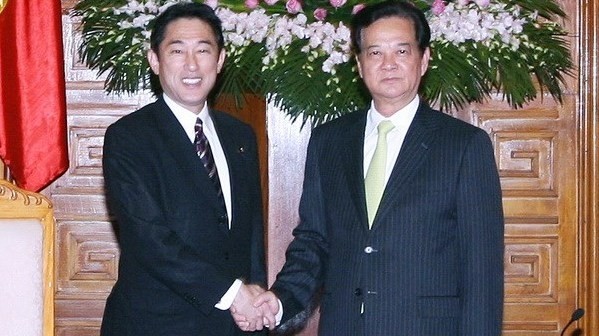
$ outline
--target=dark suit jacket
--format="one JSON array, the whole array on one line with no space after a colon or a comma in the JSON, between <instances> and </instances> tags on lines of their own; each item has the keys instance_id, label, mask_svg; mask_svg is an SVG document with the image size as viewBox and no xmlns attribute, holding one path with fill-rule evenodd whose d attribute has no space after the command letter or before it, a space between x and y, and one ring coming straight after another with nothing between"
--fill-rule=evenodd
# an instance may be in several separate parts
<instances>
[{"instance_id":1,"label":"dark suit jacket","mask_svg":"<svg viewBox=\"0 0 599 336\"><path fill-rule=\"evenodd\" d=\"M501 335L503 292L503 217L500 185L492 146L488 135L480 129L421 104L409 129L388 183L371 230L368 229L363 176L363 149L366 111L350 114L314 129L308 148L304 185L299 211L300 223L294 231L294 238L287 251L287 260L272 289L284 303L283 329L288 326L289 319L308 307L316 292L322 287L319 334L336 336L365 335L372 336Z\"/></svg>"},{"instance_id":2,"label":"dark suit jacket","mask_svg":"<svg viewBox=\"0 0 599 336\"><path fill-rule=\"evenodd\" d=\"M102 335L135 336L146 335L244 335L235 326L229 311L221 311L214 307L237 277L253 283L266 284L264 256L262 206L256 143L254 134L250 127L223 113L210 111L229 166L232 198L232 222L230 232L214 188L191 142L162 98L110 125L105 136L103 163L108 201L118 223L118 235L121 251L119 263L119 277L107 301L102 328Z\"/></svg>"}]
</instances>

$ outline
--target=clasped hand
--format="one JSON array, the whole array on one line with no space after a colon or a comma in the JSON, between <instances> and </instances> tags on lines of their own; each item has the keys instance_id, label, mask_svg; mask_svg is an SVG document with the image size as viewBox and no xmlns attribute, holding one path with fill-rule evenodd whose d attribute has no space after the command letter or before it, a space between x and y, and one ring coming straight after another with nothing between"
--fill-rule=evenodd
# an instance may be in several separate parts
<instances>
[{"instance_id":1,"label":"clasped hand","mask_svg":"<svg viewBox=\"0 0 599 336\"><path fill-rule=\"evenodd\" d=\"M257 285L247 284L243 284L237 294L230 308L230 310L235 322L242 331L251 331L262 330L263 328L274 329L276 325L276 316L279 310L279 304L276 296L272 292L268 291Z\"/></svg>"}]
</instances>

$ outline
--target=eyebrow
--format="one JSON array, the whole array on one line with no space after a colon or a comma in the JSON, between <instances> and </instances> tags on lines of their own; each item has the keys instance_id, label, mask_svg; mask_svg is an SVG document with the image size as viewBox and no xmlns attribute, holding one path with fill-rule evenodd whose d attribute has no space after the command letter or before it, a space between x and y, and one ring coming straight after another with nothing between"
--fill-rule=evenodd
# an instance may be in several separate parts
<instances>
[{"instance_id":1,"label":"eyebrow","mask_svg":"<svg viewBox=\"0 0 599 336\"><path fill-rule=\"evenodd\" d=\"M401 42L399 43L393 45L395 46L412 46L412 43L410 42ZM370 49L380 47L380 45L378 44L373 44L375 45L366 46L365 49Z\"/></svg>"},{"instance_id":2,"label":"eyebrow","mask_svg":"<svg viewBox=\"0 0 599 336\"><path fill-rule=\"evenodd\" d=\"M168 46L178 44L184 44L186 43L182 40L178 39L175 39L170 41L165 45ZM211 45L215 45L215 43L213 41L209 40L200 40L195 44L200 45L205 45L203 44Z\"/></svg>"}]
</instances>

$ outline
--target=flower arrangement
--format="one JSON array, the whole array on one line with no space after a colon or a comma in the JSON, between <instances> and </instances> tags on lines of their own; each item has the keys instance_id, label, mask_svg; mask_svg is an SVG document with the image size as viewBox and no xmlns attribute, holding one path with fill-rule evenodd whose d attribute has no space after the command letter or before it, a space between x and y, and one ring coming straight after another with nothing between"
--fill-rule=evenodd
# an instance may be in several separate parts
<instances>
[{"instance_id":1,"label":"flower arrangement","mask_svg":"<svg viewBox=\"0 0 599 336\"><path fill-rule=\"evenodd\" d=\"M363 6L376 0L206 0L222 19L227 51L227 61L215 93L229 93L240 99L245 92L264 95L292 117L318 124L367 105L370 98L357 73L355 61L351 54L349 20ZM501 93L513 107L519 107L537 97L538 92L546 91L561 102L564 77L570 73L572 66L564 29L555 20L566 16L554 0L472 0L442 1L413 0L415 4L424 10L431 27L431 42L432 56L421 93L425 100L445 110L460 108L471 102L481 102L494 93ZM108 92L132 93L155 86L145 57L153 20L157 15L178 0L81 0L74 8L73 15L82 18L82 41L80 51L85 63L100 74L107 74L105 87Z\"/></svg>"}]
</instances>

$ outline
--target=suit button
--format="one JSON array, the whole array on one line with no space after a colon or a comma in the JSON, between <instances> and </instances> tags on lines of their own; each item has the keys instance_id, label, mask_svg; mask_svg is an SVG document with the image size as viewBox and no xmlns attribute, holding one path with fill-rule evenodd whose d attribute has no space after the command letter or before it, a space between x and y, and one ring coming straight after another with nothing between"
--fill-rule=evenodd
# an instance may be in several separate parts
<instances>
[{"instance_id":1,"label":"suit button","mask_svg":"<svg viewBox=\"0 0 599 336\"><path fill-rule=\"evenodd\" d=\"M360 296L362 295L362 291L361 288L356 288L354 291L354 295L356 296Z\"/></svg>"},{"instance_id":2,"label":"suit button","mask_svg":"<svg viewBox=\"0 0 599 336\"><path fill-rule=\"evenodd\" d=\"M224 255L224 258L227 262L230 258L230 255L227 251Z\"/></svg>"},{"instance_id":3,"label":"suit button","mask_svg":"<svg viewBox=\"0 0 599 336\"><path fill-rule=\"evenodd\" d=\"M375 253L379 251L377 250L371 246L368 246L364 248L364 252L367 254Z\"/></svg>"}]
</instances>

